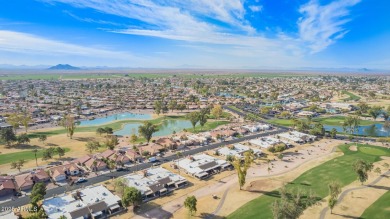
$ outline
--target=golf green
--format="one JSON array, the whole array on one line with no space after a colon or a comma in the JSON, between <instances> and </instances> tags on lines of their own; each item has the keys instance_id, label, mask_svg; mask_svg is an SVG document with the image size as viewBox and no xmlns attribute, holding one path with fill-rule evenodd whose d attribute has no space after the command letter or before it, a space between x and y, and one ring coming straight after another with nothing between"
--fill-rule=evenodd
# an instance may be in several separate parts
<instances>
[{"instance_id":1,"label":"golf green","mask_svg":"<svg viewBox=\"0 0 390 219\"><path fill-rule=\"evenodd\" d=\"M364 147L359 147L359 151L360 151L366 154L379 156L383 156L387 154L386 152L380 149L370 147L366 147L362 146Z\"/></svg>"}]
</instances>

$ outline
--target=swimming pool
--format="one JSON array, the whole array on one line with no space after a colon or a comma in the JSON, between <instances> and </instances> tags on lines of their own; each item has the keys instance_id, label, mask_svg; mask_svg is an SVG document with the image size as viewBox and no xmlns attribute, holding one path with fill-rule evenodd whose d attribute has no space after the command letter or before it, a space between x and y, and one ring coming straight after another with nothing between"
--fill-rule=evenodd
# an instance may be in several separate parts
<instances>
[{"instance_id":1,"label":"swimming pool","mask_svg":"<svg viewBox=\"0 0 390 219\"><path fill-rule=\"evenodd\" d=\"M100 125L111 122L121 120L132 120L130 119L139 120L145 120L152 119L152 115L150 114L141 114L133 113L125 112L127 113L122 113L110 115L105 117L97 118L93 120L86 120L80 121L80 126L93 126Z\"/></svg>"}]
</instances>

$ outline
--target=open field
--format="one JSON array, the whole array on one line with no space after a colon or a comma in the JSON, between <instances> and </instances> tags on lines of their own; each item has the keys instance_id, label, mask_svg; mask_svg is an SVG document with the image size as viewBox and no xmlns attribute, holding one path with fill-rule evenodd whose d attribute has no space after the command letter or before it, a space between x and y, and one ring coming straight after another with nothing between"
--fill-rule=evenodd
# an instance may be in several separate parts
<instances>
[{"instance_id":1,"label":"open field","mask_svg":"<svg viewBox=\"0 0 390 219\"><path fill-rule=\"evenodd\" d=\"M35 155L33 151L23 151L19 152L4 154L0 154L0 165L13 162L22 159L26 161L33 160L35 159ZM37 158L42 158L43 154L43 152L42 150L38 150L37 154ZM66 153L70 151L70 148L64 148ZM54 157L59 156L57 156L57 152L54 152Z\"/></svg>"},{"instance_id":2,"label":"open field","mask_svg":"<svg viewBox=\"0 0 390 219\"><path fill-rule=\"evenodd\" d=\"M390 190L389 190L364 211L360 218L365 219L379 219L388 218L390 214Z\"/></svg>"},{"instance_id":3,"label":"open field","mask_svg":"<svg viewBox=\"0 0 390 219\"><path fill-rule=\"evenodd\" d=\"M357 159L362 159L371 162L375 162L381 159L377 154L376 149L384 152L386 156L390 156L390 151L384 148L364 145L358 145L359 150L355 151L348 150L350 145L342 145L338 148L345 154L342 156L331 160L304 173L294 180L286 185L286 188L293 189L305 187L306 189L310 189L315 193L319 200L327 196L328 192L328 183L335 180L339 181L342 186L348 185L357 179L356 174L351 170L353 162ZM242 219L249 218L258 218L259 214L263 218L273 218L270 205L281 197L277 190L270 192L266 192L260 197L249 202L239 209L228 216L228 218L238 218ZM368 148L376 148L375 153L371 153L372 150ZM362 152L361 147L366 147Z\"/></svg>"}]
</instances>

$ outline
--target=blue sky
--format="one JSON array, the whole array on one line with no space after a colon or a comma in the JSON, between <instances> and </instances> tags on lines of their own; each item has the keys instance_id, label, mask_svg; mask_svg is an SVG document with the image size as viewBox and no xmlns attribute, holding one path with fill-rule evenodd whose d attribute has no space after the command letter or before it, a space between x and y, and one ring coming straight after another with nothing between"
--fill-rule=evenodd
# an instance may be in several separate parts
<instances>
[{"instance_id":1,"label":"blue sky","mask_svg":"<svg viewBox=\"0 0 390 219\"><path fill-rule=\"evenodd\" d=\"M0 64L27 65L52 65L60 63L67 63L77 66L144 67L157 68L174 68L187 67L210 68L248 68L261 69L268 68L283 69L309 67L390 69L390 1L383 0L202 0L31 0L3 0L0 4Z\"/></svg>"}]
</instances>

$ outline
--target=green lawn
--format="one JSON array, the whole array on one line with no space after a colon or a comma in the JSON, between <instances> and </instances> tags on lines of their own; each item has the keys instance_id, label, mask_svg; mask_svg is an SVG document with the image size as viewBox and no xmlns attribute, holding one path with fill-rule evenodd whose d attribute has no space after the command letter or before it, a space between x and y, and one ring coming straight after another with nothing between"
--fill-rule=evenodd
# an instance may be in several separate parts
<instances>
[{"instance_id":1,"label":"green lawn","mask_svg":"<svg viewBox=\"0 0 390 219\"><path fill-rule=\"evenodd\" d=\"M343 91L343 94L345 94L349 96L348 98L342 100L347 101L358 101L362 98L361 97L347 91Z\"/></svg>"},{"instance_id":2,"label":"green lawn","mask_svg":"<svg viewBox=\"0 0 390 219\"><path fill-rule=\"evenodd\" d=\"M345 118L345 116L334 116L330 117L326 117L314 118L313 121L316 122L320 122L325 125L342 126ZM381 122L372 121L368 120L360 120L360 126L366 126L376 124Z\"/></svg>"},{"instance_id":3,"label":"green lawn","mask_svg":"<svg viewBox=\"0 0 390 219\"><path fill-rule=\"evenodd\" d=\"M289 126L287 127L293 126L293 120L291 119L280 119L274 118L276 119L271 119L266 121L272 124L284 126Z\"/></svg>"},{"instance_id":4,"label":"green lawn","mask_svg":"<svg viewBox=\"0 0 390 219\"><path fill-rule=\"evenodd\" d=\"M327 117L313 118L312 122L320 122L324 125L341 126L342 126L345 118L345 116L334 116L330 117ZM274 118L276 119L272 119L268 120L269 123L279 125L286 126L291 127L289 126L293 126L293 119L282 119ZM380 122L365 120L360 120L360 126L366 126L375 124L380 123Z\"/></svg>"},{"instance_id":5,"label":"green lawn","mask_svg":"<svg viewBox=\"0 0 390 219\"><path fill-rule=\"evenodd\" d=\"M0 154L0 165L13 162L13 161L17 161L21 159L27 160L31 160L35 159L35 155L34 155L33 151L21 151L23 152L19 152L4 154ZM44 150L39 150L37 153L37 157L40 158L42 157L43 151ZM65 152L69 152L71 150L68 148L64 148L65 150ZM56 154L55 157L58 157ZM65 155L66 157L66 154Z\"/></svg>"},{"instance_id":6,"label":"green lawn","mask_svg":"<svg viewBox=\"0 0 390 219\"><path fill-rule=\"evenodd\" d=\"M285 186L290 189L300 187L308 190L311 189L320 200L328 195L328 183L335 180L340 182L343 187L357 180L357 176L352 170L352 163L359 158L371 162L375 162L380 160L380 156L373 154L369 148L381 151L383 155L390 156L390 151L384 148L364 145L358 145L359 151L352 151L348 149L350 145L342 145L338 147L344 154L343 156L335 158L327 162L307 171L291 182L290 182ZM273 217L271 209L271 204L276 200L280 198L279 192L276 190L274 191L265 193L265 194L249 202L228 216L229 219L236 219L268 218L272 219ZM362 146L366 149L361 150Z\"/></svg>"},{"instance_id":7,"label":"green lawn","mask_svg":"<svg viewBox=\"0 0 390 219\"><path fill-rule=\"evenodd\" d=\"M370 206L366 209L360 218L365 219L380 219L389 218L390 214L390 191L388 191L383 195L376 201Z\"/></svg>"}]
</instances>

